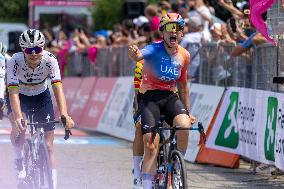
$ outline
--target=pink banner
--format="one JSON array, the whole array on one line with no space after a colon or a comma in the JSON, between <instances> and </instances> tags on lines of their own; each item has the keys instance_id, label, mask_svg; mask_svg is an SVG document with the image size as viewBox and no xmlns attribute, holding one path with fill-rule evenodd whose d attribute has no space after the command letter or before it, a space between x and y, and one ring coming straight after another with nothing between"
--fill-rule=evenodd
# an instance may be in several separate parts
<instances>
[{"instance_id":1,"label":"pink banner","mask_svg":"<svg viewBox=\"0 0 284 189\"><path fill-rule=\"evenodd\" d=\"M96 5L90 0L78 1L80 0L75 1L65 0L67 1L61 0L57 1L39 0L33 0L35 1L30 1L29 6L84 6L84 7Z\"/></svg>"},{"instance_id":2,"label":"pink banner","mask_svg":"<svg viewBox=\"0 0 284 189\"><path fill-rule=\"evenodd\" d=\"M250 18L252 23L258 32L259 32L270 42L276 45L276 43L268 34L268 30L267 25L263 19L262 20L261 14L262 14L268 10L276 1L277 0L250 0Z\"/></svg>"},{"instance_id":3,"label":"pink banner","mask_svg":"<svg viewBox=\"0 0 284 189\"><path fill-rule=\"evenodd\" d=\"M90 97L83 112L83 114L79 123L79 126L82 127L94 129L97 127L100 120L103 114L104 110L105 107L112 92L114 86L117 80L117 78L98 78L92 92Z\"/></svg>"},{"instance_id":4,"label":"pink banner","mask_svg":"<svg viewBox=\"0 0 284 189\"><path fill-rule=\"evenodd\" d=\"M69 115L70 115L75 122L77 124L80 120L81 116L83 115L83 111L88 101L91 96L91 93L95 85L96 78L94 77L87 77L83 78L79 88L77 90L73 101L70 107Z\"/></svg>"},{"instance_id":5,"label":"pink banner","mask_svg":"<svg viewBox=\"0 0 284 189\"><path fill-rule=\"evenodd\" d=\"M64 78L62 82L63 82L63 86L64 92L66 99L67 106L68 108L68 112L70 112L70 108L75 98L76 93L82 81L82 79L81 78L71 77L66 77L68 78Z\"/></svg>"}]
</instances>

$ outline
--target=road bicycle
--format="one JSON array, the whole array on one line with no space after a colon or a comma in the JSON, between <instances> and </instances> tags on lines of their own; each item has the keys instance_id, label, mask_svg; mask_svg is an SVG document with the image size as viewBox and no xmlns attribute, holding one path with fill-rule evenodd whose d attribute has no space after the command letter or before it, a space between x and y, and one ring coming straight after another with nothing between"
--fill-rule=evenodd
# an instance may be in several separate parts
<instances>
[{"instance_id":1,"label":"road bicycle","mask_svg":"<svg viewBox=\"0 0 284 189\"><path fill-rule=\"evenodd\" d=\"M203 126L201 122L198 122L198 127L183 128L178 126L168 127L162 127L163 121L160 121L156 127L152 128L153 134L152 141L154 141L155 133L159 133L160 137L159 148L157 160L157 171L156 176L154 180L154 189L188 189L187 178L186 168L185 163L183 156L180 151L178 151L177 147L176 132L182 130L195 130L199 131L201 139L204 144L206 143L206 138ZM163 131L167 130L171 131L170 132L170 137L166 138Z\"/></svg>"},{"instance_id":2,"label":"road bicycle","mask_svg":"<svg viewBox=\"0 0 284 189\"><path fill-rule=\"evenodd\" d=\"M65 134L64 139L67 140L71 134L72 135L71 131L66 128L66 118L62 115L60 121L53 120L55 121L49 121L42 123L37 122L33 123L27 123L27 126L29 126L29 136L27 136L24 143L23 152L23 166L26 172L26 177L23 179L21 179L18 185L18 189L53 189L53 185L51 165L49 154L45 140L43 127L52 124L56 124L61 123L65 128ZM21 135L16 135L16 143L18 143Z\"/></svg>"}]
</instances>

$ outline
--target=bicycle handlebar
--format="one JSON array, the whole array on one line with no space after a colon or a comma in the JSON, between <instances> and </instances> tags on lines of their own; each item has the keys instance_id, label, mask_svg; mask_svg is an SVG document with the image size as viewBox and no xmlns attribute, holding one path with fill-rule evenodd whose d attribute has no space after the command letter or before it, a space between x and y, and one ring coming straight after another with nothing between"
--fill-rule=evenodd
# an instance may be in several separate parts
<instances>
[{"instance_id":1,"label":"bicycle handlebar","mask_svg":"<svg viewBox=\"0 0 284 189\"><path fill-rule=\"evenodd\" d=\"M40 122L31 123L27 123L27 125L34 126L36 128L42 128L47 125L55 123L62 123L63 127L64 125L65 130L65 134L64 138L65 140L69 139L70 135L72 135L72 133L70 129L66 128L66 117L62 115L60 119L61 119L60 121L56 120L46 122L38 123ZM16 136L15 141L17 143L18 143L20 138L20 134L19 132ZM26 125L25 120L22 120L22 125Z\"/></svg>"},{"instance_id":2,"label":"bicycle handlebar","mask_svg":"<svg viewBox=\"0 0 284 189\"><path fill-rule=\"evenodd\" d=\"M162 130L172 130L176 131L181 130L195 130L199 131L201 137L204 145L205 143L206 145L206 136L204 130L204 128L201 122L198 122L198 127L192 127L186 128L178 126L168 127L159 127L155 129ZM152 142L154 141L154 137L156 136L153 136Z\"/></svg>"}]
</instances>

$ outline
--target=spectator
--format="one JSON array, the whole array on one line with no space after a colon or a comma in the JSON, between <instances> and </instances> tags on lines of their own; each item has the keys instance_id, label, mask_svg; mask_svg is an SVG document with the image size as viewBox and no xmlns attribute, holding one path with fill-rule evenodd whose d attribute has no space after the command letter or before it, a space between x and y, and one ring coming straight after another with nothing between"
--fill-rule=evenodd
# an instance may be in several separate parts
<instances>
[{"instance_id":1,"label":"spectator","mask_svg":"<svg viewBox=\"0 0 284 189\"><path fill-rule=\"evenodd\" d=\"M246 40L239 45L233 48L231 55L233 57L234 57L238 56L247 51L252 47L255 48L257 46L267 42L266 38L261 34L257 32L255 32L249 36ZM267 18L267 14L266 12L262 14L262 17L265 22Z\"/></svg>"},{"instance_id":2,"label":"spectator","mask_svg":"<svg viewBox=\"0 0 284 189\"><path fill-rule=\"evenodd\" d=\"M159 29L159 23L160 23L158 7L154 5L149 5L146 7L144 12L146 17L147 17L150 22L151 31L155 31Z\"/></svg>"},{"instance_id":3,"label":"spectator","mask_svg":"<svg viewBox=\"0 0 284 189\"><path fill-rule=\"evenodd\" d=\"M189 33L185 34L180 44L183 47L189 51L191 56L191 63L189 66L188 71L188 75L191 80L192 81L196 80L197 72L198 68L200 64L200 55L199 53L200 47L199 43L200 45L203 35L203 27L202 20L199 18L201 17L189 17L187 23Z\"/></svg>"},{"instance_id":4,"label":"spectator","mask_svg":"<svg viewBox=\"0 0 284 189\"><path fill-rule=\"evenodd\" d=\"M191 43L200 43L203 35L202 30L203 32L203 28L202 19L201 21L200 17L190 17L187 22L188 30L189 33L185 34L180 44L183 47L187 49L188 44Z\"/></svg>"},{"instance_id":5,"label":"spectator","mask_svg":"<svg viewBox=\"0 0 284 189\"><path fill-rule=\"evenodd\" d=\"M192 9L192 11L189 11L188 14L189 17L197 16L201 18L202 19L203 27L204 39L206 42L210 42L211 40L211 35L209 30L209 26L213 24L212 23L211 14L209 9L206 5L203 0L189 0L188 3L190 9Z\"/></svg>"},{"instance_id":6,"label":"spectator","mask_svg":"<svg viewBox=\"0 0 284 189\"><path fill-rule=\"evenodd\" d=\"M211 43L212 42L219 43L221 41L222 37L222 31L221 24L219 23L214 23L210 28L212 39Z\"/></svg>"}]
</instances>

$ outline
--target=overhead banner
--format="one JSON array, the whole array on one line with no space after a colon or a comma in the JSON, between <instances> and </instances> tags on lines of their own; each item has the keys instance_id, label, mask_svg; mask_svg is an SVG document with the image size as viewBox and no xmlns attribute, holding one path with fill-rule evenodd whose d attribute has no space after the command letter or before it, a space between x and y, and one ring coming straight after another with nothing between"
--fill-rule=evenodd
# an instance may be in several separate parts
<instances>
[{"instance_id":1,"label":"overhead banner","mask_svg":"<svg viewBox=\"0 0 284 189\"><path fill-rule=\"evenodd\" d=\"M133 81L133 77L120 77L116 82L112 92L111 97L106 106L104 113L100 122L98 126L97 130L111 135L129 140L133 140L134 138L135 129L133 125L131 110L134 97Z\"/></svg>"},{"instance_id":2,"label":"overhead banner","mask_svg":"<svg viewBox=\"0 0 284 189\"><path fill-rule=\"evenodd\" d=\"M197 84L194 83L190 85L190 103L191 109L190 111L192 115L196 116L198 122L202 122L203 125L206 132L213 117L215 112L224 92L224 87L221 87L205 85ZM198 153L200 148L198 144L199 144L199 141L200 137L199 132L195 131L190 131L189 136L189 142L187 152L185 156L185 159L191 162L195 162Z\"/></svg>"},{"instance_id":3,"label":"overhead banner","mask_svg":"<svg viewBox=\"0 0 284 189\"><path fill-rule=\"evenodd\" d=\"M254 160L264 163L270 164L274 164L281 169L284 169L284 144L283 140L284 136L283 125L284 127L284 117L283 113L284 109L284 96L283 94L266 91L257 90L242 88L230 87L226 92L224 99L208 140L207 147L242 155Z\"/></svg>"}]
</instances>

